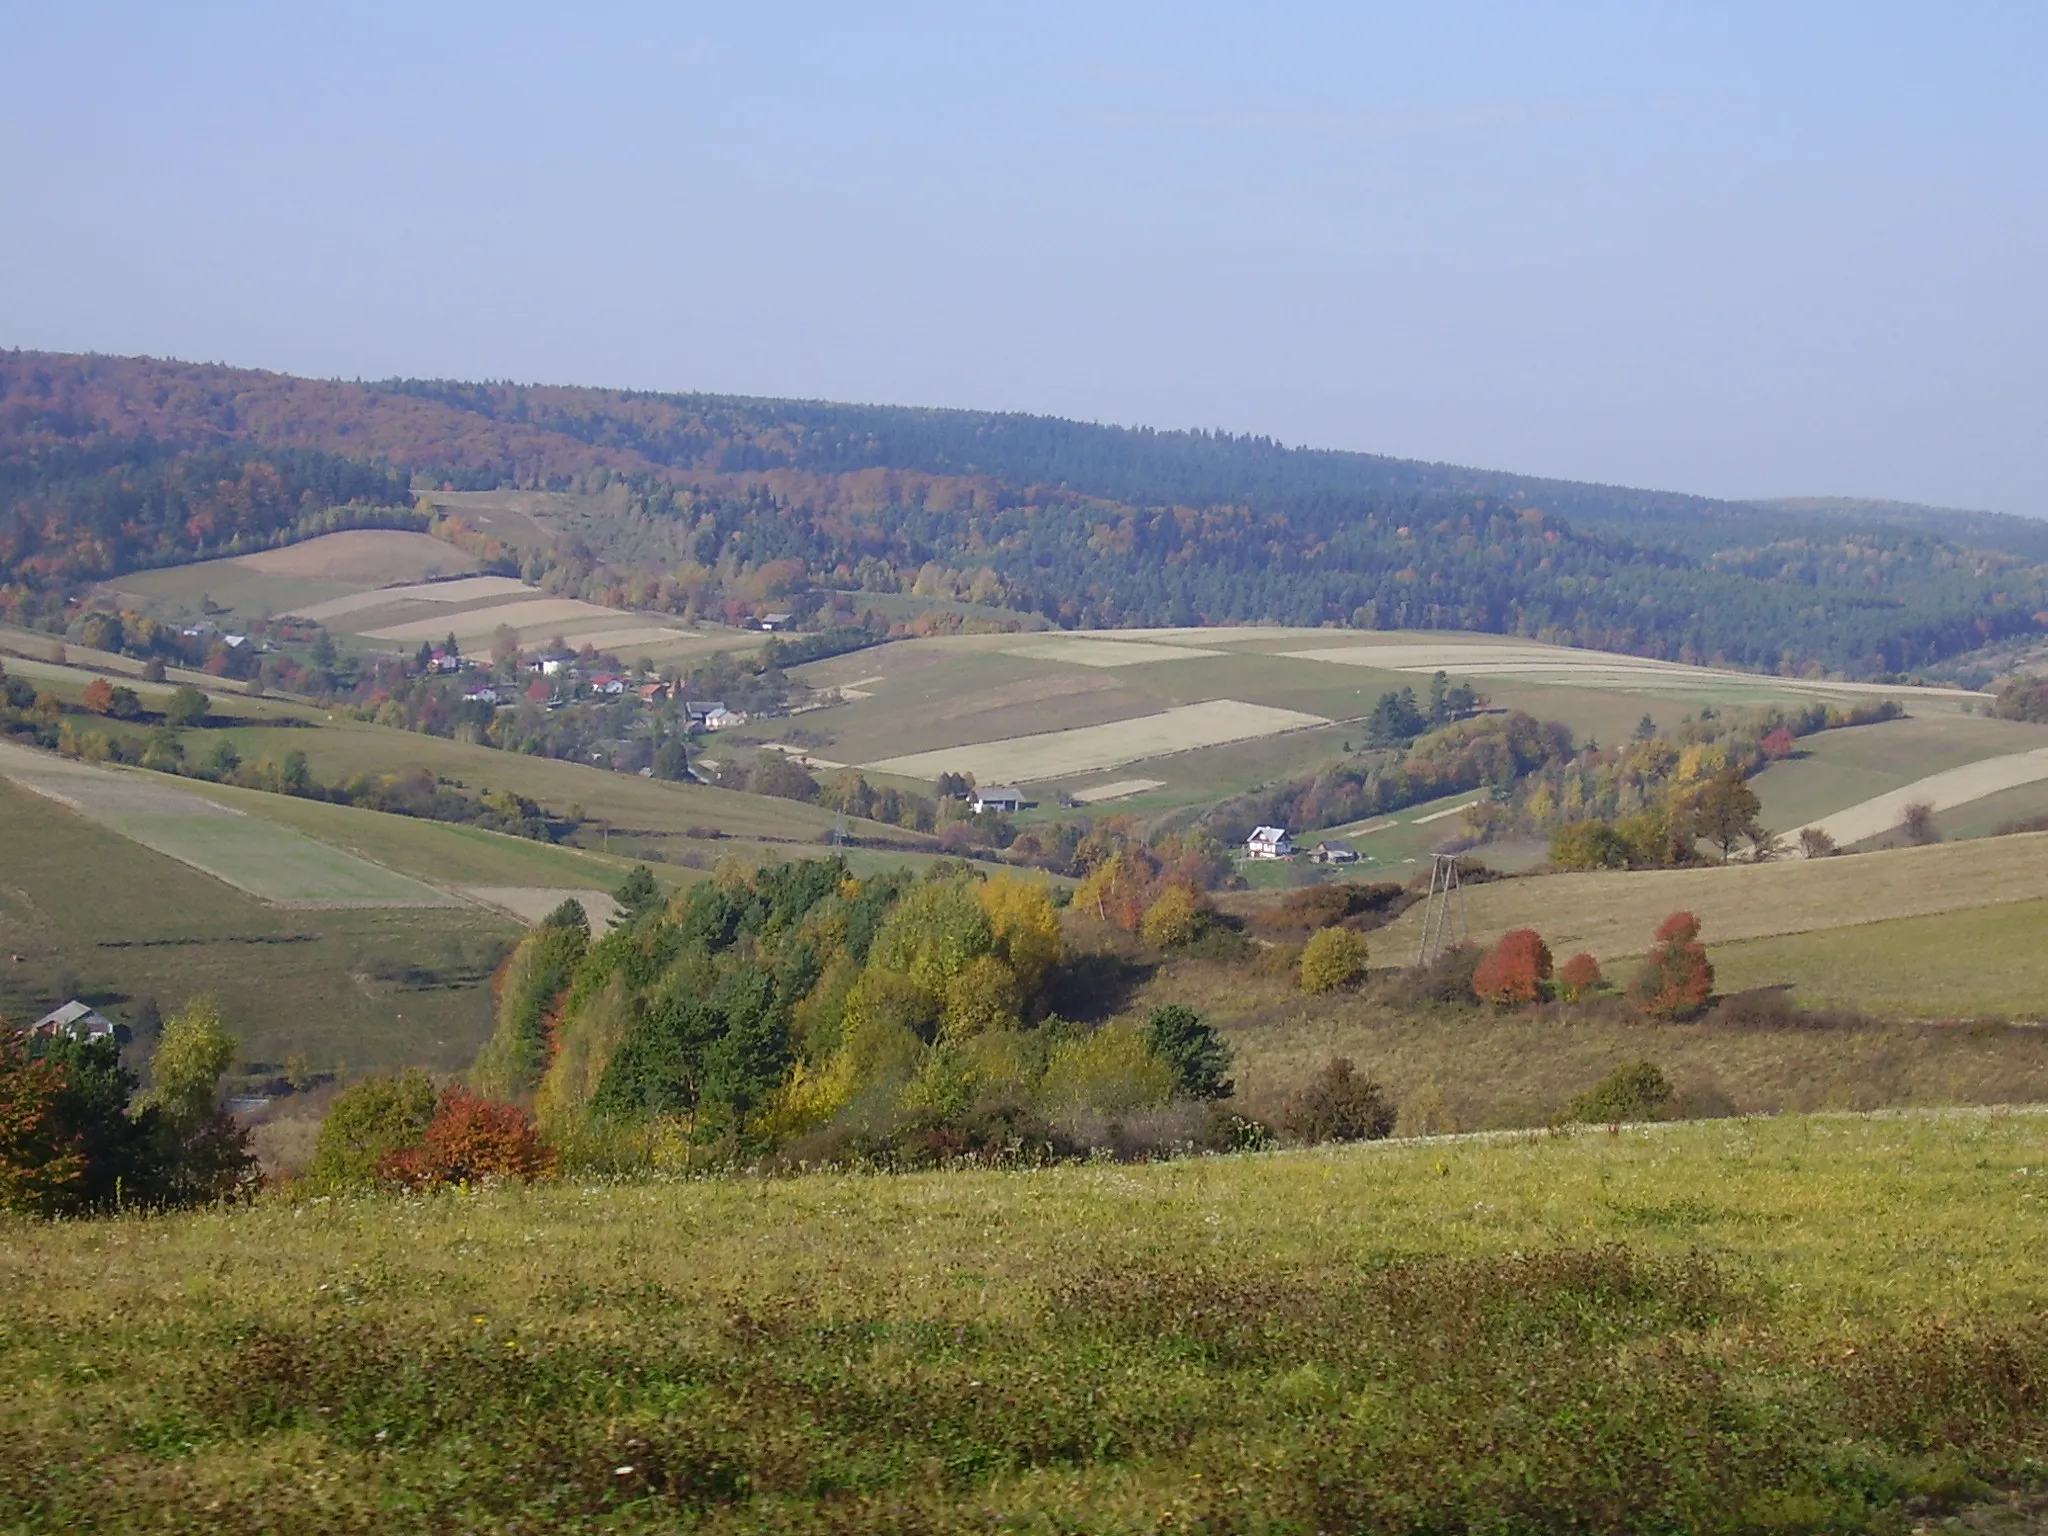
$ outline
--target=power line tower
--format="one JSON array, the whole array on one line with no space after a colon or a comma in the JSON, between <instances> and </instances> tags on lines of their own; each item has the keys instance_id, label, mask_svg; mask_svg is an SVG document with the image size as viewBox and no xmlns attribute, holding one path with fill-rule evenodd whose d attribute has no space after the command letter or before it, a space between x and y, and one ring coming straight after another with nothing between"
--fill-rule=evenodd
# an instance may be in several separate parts
<instances>
[{"instance_id":1,"label":"power line tower","mask_svg":"<svg viewBox=\"0 0 2048 1536\"><path fill-rule=\"evenodd\" d=\"M1453 943L1469 940L1469 919L1460 875L1458 854L1433 854L1430 888L1426 903L1416 964L1420 967L1428 965ZM1451 937L1454 924L1457 930L1456 938Z\"/></svg>"}]
</instances>

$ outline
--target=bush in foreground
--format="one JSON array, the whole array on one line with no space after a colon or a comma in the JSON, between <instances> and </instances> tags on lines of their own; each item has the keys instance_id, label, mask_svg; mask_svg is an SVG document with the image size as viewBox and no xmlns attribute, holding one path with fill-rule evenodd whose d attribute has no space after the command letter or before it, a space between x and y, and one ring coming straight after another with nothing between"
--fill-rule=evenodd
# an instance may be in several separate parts
<instances>
[{"instance_id":1,"label":"bush in foreground","mask_svg":"<svg viewBox=\"0 0 2048 1536\"><path fill-rule=\"evenodd\" d=\"M1612 1124L1661 1118L1675 1100L1675 1090L1660 1068L1647 1060L1618 1066L1571 1102L1562 1118L1567 1123Z\"/></svg>"},{"instance_id":2,"label":"bush in foreground","mask_svg":"<svg viewBox=\"0 0 2048 1536\"><path fill-rule=\"evenodd\" d=\"M378 1163L379 1180L413 1190L497 1179L531 1180L552 1173L558 1163L554 1150L541 1139L530 1117L516 1105L483 1097L456 1083L443 1090L434 1115L416 1145L388 1153Z\"/></svg>"},{"instance_id":3,"label":"bush in foreground","mask_svg":"<svg viewBox=\"0 0 2048 1536\"><path fill-rule=\"evenodd\" d=\"M434 1118L440 1098L428 1075L416 1069L397 1074L381 1074L361 1079L337 1096L320 1126L314 1154L304 1176L311 1187L325 1192L374 1185L380 1165L387 1159L421 1142Z\"/></svg>"},{"instance_id":4,"label":"bush in foreground","mask_svg":"<svg viewBox=\"0 0 2048 1536\"><path fill-rule=\"evenodd\" d=\"M1714 971L1703 945L1699 944L1700 920L1690 912L1674 912L1656 929L1655 943L1630 986L1630 999L1651 1016L1675 1021L1695 1017L1705 1008L1713 993Z\"/></svg>"},{"instance_id":5,"label":"bush in foreground","mask_svg":"<svg viewBox=\"0 0 2048 1536\"><path fill-rule=\"evenodd\" d=\"M1397 1110L1377 1083L1358 1074L1351 1059L1336 1056L1307 1084L1292 1096L1280 1121L1281 1129L1292 1139L1308 1143L1336 1142L1382 1139L1392 1134L1398 1119Z\"/></svg>"}]
</instances>

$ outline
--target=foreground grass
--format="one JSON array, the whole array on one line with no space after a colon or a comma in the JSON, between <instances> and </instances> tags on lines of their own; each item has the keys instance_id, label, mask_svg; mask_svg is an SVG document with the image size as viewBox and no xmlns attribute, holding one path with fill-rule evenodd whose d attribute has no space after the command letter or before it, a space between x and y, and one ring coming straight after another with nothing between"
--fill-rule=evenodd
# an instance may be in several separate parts
<instances>
[{"instance_id":1,"label":"foreground grass","mask_svg":"<svg viewBox=\"0 0 2048 1536\"><path fill-rule=\"evenodd\" d=\"M370 1198L0 1232L0 1528L12 1530L1827 1530L1896 1528L1902 1500L1947 1500L2039 1477L2048 1453L2048 1331L2040 1321L2048 1205L2048 1114L1725 1122L1572 1137L1402 1144L1139 1167L494 1190L409 1200Z\"/></svg>"}]
</instances>

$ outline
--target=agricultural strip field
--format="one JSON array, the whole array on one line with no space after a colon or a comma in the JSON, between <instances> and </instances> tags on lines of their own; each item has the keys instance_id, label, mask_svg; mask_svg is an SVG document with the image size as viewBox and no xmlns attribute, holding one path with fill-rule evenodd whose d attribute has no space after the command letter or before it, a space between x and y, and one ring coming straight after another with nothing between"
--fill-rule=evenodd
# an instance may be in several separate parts
<instances>
[{"instance_id":1,"label":"agricultural strip field","mask_svg":"<svg viewBox=\"0 0 2048 1536\"><path fill-rule=\"evenodd\" d=\"M1673 910L1690 910L1701 918L1707 945L1833 928L2048 897L2048 832L1825 859L1690 869L1569 873L1471 886L1464 893L1474 939L1489 942L1511 927L1537 928L1560 958L1582 947L1601 959L1641 954L1649 948L1656 923ZM1405 914L1376 940L1383 954L1412 955L1420 934L1420 908Z\"/></svg>"},{"instance_id":2,"label":"agricultural strip field","mask_svg":"<svg viewBox=\"0 0 2048 1536\"><path fill-rule=\"evenodd\" d=\"M974 773L983 783L1011 779L1023 782L1040 782L1204 747L1263 737L1329 724L1324 718L1295 711L1229 700L1216 700L1182 707L1111 724L1042 733L886 759L868 765L879 771L930 779L946 771Z\"/></svg>"},{"instance_id":3,"label":"agricultural strip field","mask_svg":"<svg viewBox=\"0 0 2048 1536\"><path fill-rule=\"evenodd\" d=\"M312 577L382 588L401 583L422 583L476 572L479 560L458 547L424 533L399 530L343 530L222 563L267 575L288 578Z\"/></svg>"},{"instance_id":4,"label":"agricultural strip field","mask_svg":"<svg viewBox=\"0 0 2048 1536\"><path fill-rule=\"evenodd\" d=\"M1916 706L1910 716L1885 722L1820 732L1800 739L1793 756L1770 765L1750 781L1761 800L1763 823L1775 831L1804 825L1925 778L1985 760L2048 747L2048 727Z\"/></svg>"},{"instance_id":5,"label":"agricultural strip field","mask_svg":"<svg viewBox=\"0 0 2048 1536\"><path fill-rule=\"evenodd\" d=\"M1981 760L1915 781L1811 822L1807 826L1823 831L1844 848L1880 836L1899 825L1907 806L1922 802L1937 811L1950 810L1988 796L2048 779L2048 746L2027 752ZM1790 835L1795 837L1806 828L1795 828Z\"/></svg>"},{"instance_id":6,"label":"agricultural strip field","mask_svg":"<svg viewBox=\"0 0 2048 1536\"><path fill-rule=\"evenodd\" d=\"M1190 646L1154 644L1137 641L1116 641L1078 636L1005 648L1005 654L1066 664L1113 668L1157 662L1211 657L1227 653Z\"/></svg>"},{"instance_id":7,"label":"agricultural strip field","mask_svg":"<svg viewBox=\"0 0 2048 1536\"><path fill-rule=\"evenodd\" d=\"M17 1531L395 1532L466 1529L813 1531L1887 1530L1907 1493L2038 1465L2048 1116L2017 1111L1711 1122L1481 1141L1393 1143L1121 1167L486 1187L424 1198L283 1199L174 1217L0 1227L0 1337L8 1342L0 1519Z\"/></svg>"},{"instance_id":8,"label":"agricultural strip field","mask_svg":"<svg viewBox=\"0 0 2048 1536\"><path fill-rule=\"evenodd\" d=\"M242 1062L278 1064L301 1051L317 1069L371 1070L415 1063L448 1072L466 1068L491 1026L490 975L521 929L514 919L472 904L424 908L282 908L265 903L0 777L0 989L0 1015L29 1020L73 994L126 1021L145 997L169 1012L193 995L212 994L242 1045Z\"/></svg>"},{"instance_id":9,"label":"agricultural strip field","mask_svg":"<svg viewBox=\"0 0 2048 1536\"><path fill-rule=\"evenodd\" d=\"M2037 1023L2048 1022L2048 902L2034 900L1745 941L1711 948L1718 988L1723 992L1787 984L1799 1000L1810 1005L1856 1007L1893 1016L1928 1018L2000 1016Z\"/></svg>"},{"instance_id":10,"label":"agricultural strip field","mask_svg":"<svg viewBox=\"0 0 2048 1536\"><path fill-rule=\"evenodd\" d=\"M410 603L459 604L523 594L534 590L516 578L497 576L470 576L438 582L412 584L362 591L298 610L296 616L324 624L363 611Z\"/></svg>"},{"instance_id":11,"label":"agricultural strip field","mask_svg":"<svg viewBox=\"0 0 2048 1536\"><path fill-rule=\"evenodd\" d=\"M445 893L266 820L249 816L174 786L177 781L141 770L99 768L0 742L0 775L48 800L57 801L129 839L193 867L264 901L299 905L439 906L456 900ZM31 836L37 817L28 818Z\"/></svg>"}]
</instances>

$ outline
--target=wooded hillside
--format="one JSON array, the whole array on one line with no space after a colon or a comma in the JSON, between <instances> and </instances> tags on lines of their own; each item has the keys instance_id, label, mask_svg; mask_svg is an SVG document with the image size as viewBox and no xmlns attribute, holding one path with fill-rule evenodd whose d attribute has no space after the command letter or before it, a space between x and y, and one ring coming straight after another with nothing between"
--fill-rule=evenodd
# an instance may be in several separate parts
<instances>
[{"instance_id":1,"label":"wooded hillside","mask_svg":"<svg viewBox=\"0 0 2048 1536\"><path fill-rule=\"evenodd\" d=\"M1121 428L1010 414L442 381L322 382L212 365L18 352L0 355L0 574L19 613L55 584L291 536L295 520L332 507L402 504L411 475L441 489L574 488L624 478L641 517L673 523L690 584L767 593L752 576L773 565L779 595L813 586L971 598L1082 626L1264 622L1512 632L1666 657L1793 671L1816 664L1862 676L1910 671L2004 637L2048 629L2048 544L2030 520L1863 503L1754 505L1283 446L1265 438ZM583 571L628 561L599 531L567 554Z\"/></svg>"}]
</instances>

